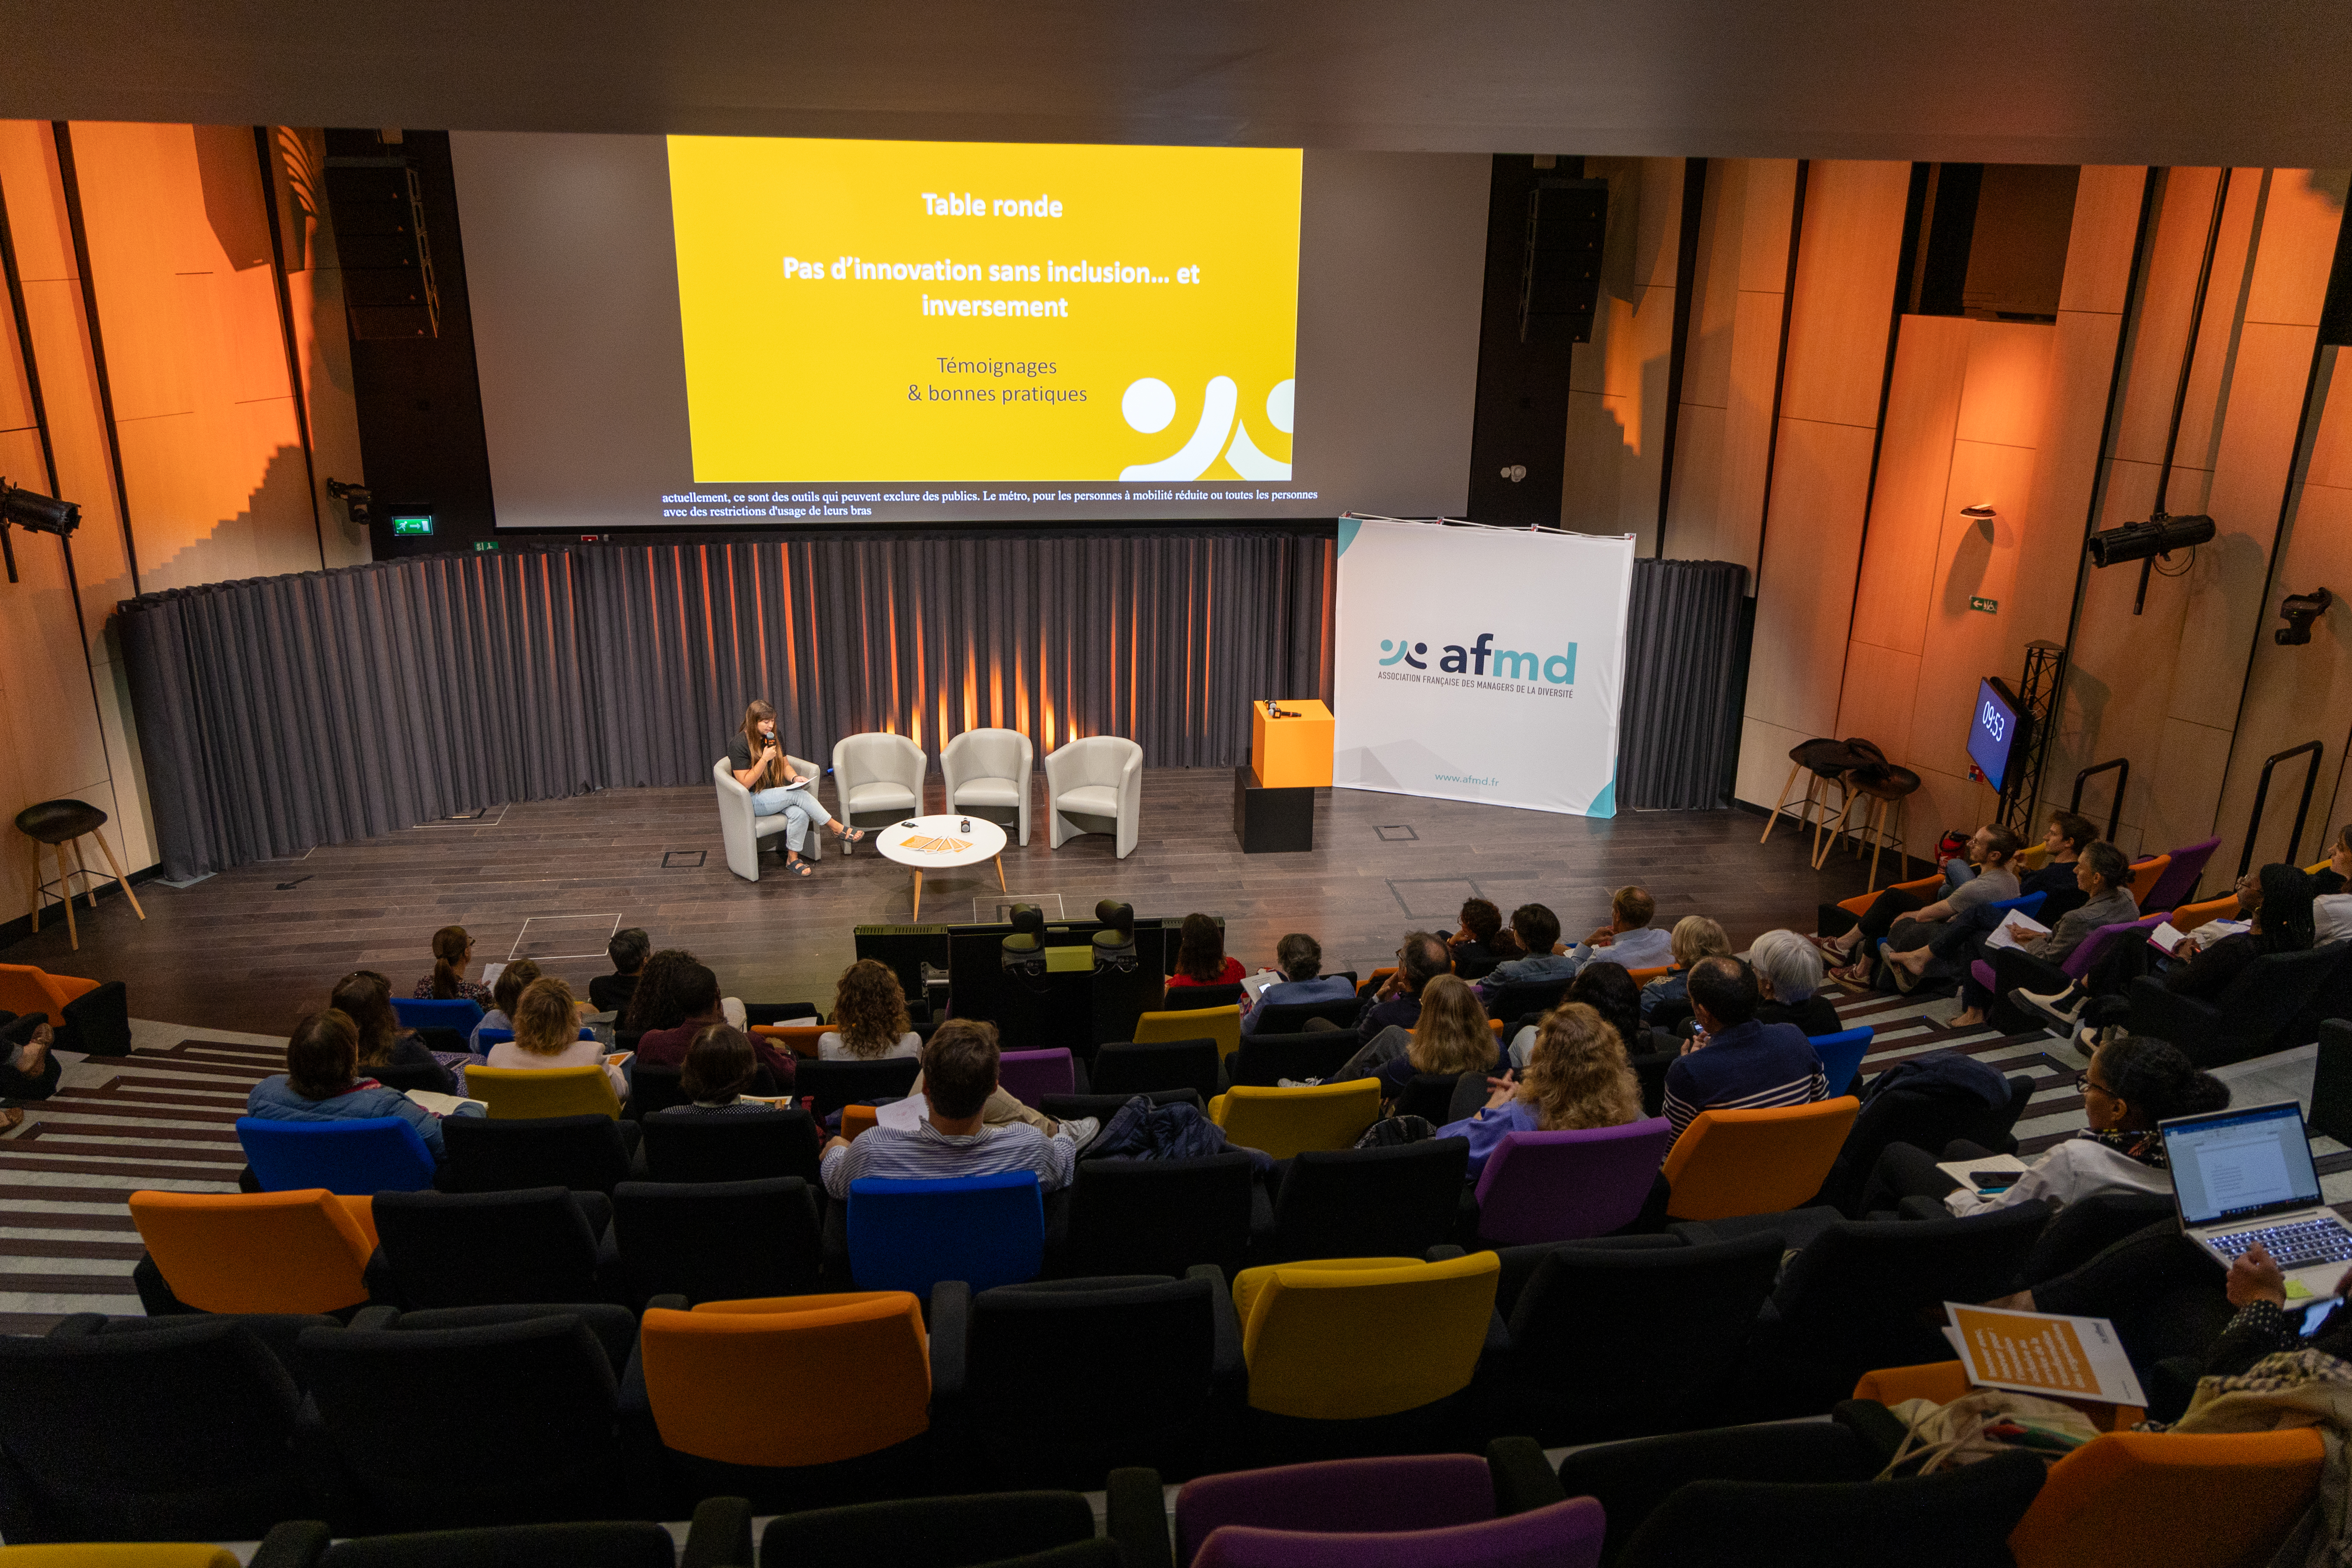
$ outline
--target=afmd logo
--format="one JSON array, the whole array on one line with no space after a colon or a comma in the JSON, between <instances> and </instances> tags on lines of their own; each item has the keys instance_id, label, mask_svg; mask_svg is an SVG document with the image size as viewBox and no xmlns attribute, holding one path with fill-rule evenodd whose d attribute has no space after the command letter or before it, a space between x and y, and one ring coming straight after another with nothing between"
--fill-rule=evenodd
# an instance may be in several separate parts
<instances>
[{"instance_id":1,"label":"afmd logo","mask_svg":"<svg viewBox=\"0 0 2352 1568\"><path fill-rule=\"evenodd\" d=\"M1574 682L1578 645L1570 641L1564 653L1543 657L1534 652L1492 648L1494 634L1483 631L1469 647L1443 645L1439 669L1447 673L1487 676L1490 658L1494 678L1534 683L1538 679L1554 685L1570 685ZM1379 662L1383 668L1402 663L1413 669L1428 668L1416 656L1429 653L1429 644L1383 638L1379 646L1385 656Z\"/></svg>"}]
</instances>

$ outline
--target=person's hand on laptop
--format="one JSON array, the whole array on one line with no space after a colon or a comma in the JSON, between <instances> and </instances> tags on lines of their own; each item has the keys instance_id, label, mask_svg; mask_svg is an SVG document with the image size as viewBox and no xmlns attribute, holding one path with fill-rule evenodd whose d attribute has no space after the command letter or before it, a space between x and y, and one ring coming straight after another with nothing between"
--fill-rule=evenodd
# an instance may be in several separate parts
<instances>
[{"instance_id":1,"label":"person's hand on laptop","mask_svg":"<svg viewBox=\"0 0 2352 1568\"><path fill-rule=\"evenodd\" d=\"M2256 1242L2232 1262L2224 1283L2227 1299L2233 1307L2242 1309L2257 1301L2267 1300L2283 1307L2285 1301L2284 1271L2260 1242ZM2347 1273L2346 1283L2352 1283L2352 1273Z\"/></svg>"}]
</instances>

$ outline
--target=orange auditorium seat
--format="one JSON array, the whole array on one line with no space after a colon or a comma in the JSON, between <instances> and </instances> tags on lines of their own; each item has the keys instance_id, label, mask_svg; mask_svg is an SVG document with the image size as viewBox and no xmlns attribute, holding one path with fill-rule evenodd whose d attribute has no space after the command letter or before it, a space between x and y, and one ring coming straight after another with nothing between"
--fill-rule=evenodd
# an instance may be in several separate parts
<instances>
[{"instance_id":1,"label":"orange auditorium seat","mask_svg":"<svg viewBox=\"0 0 2352 1568\"><path fill-rule=\"evenodd\" d=\"M133 1192L128 1205L150 1257L174 1296L188 1306L215 1313L328 1313L364 1303L369 1295L362 1275L376 1244L371 1196L339 1196L321 1188L272 1193L224 1194L146 1191Z\"/></svg>"},{"instance_id":2,"label":"orange auditorium seat","mask_svg":"<svg viewBox=\"0 0 2352 1568\"><path fill-rule=\"evenodd\" d=\"M1755 1110L1710 1110L1700 1112L1675 1142L1662 1170L1672 1190L1667 1209L1675 1220L1711 1220L1790 1209L1802 1205L1820 1190L1859 1110L1861 1102L1851 1095L1804 1105Z\"/></svg>"}]
</instances>

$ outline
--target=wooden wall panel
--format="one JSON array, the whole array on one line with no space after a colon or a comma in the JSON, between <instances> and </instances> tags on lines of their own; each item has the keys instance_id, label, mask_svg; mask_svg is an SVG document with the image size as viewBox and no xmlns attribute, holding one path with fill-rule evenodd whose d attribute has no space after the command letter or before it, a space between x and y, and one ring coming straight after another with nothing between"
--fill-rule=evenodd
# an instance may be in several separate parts
<instances>
[{"instance_id":1,"label":"wooden wall panel","mask_svg":"<svg viewBox=\"0 0 2352 1568\"><path fill-rule=\"evenodd\" d=\"M1905 316L1902 320L1853 611L1853 641L1916 656L1922 648L1954 443L1969 368L1973 324L1962 317Z\"/></svg>"},{"instance_id":2,"label":"wooden wall panel","mask_svg":"<svg viewBox=\"0 0 2352 1568\"><path fill-rule=\"evenodd\" d=\"M1812 737L1830 733L1834 725L1867 496L1874 431L1867 427L1785 419L1781 423L1759 586L1747 702L1748 714Z\"/></svg>"},{"instance_id":3,"label":"wooden wall panel","mask_svg":"<svg viewBox=\"0 0 2352 1568\"><path fill-rule=\"evenodd\" d=\"M1810 164L1804 217L1781 397L1783 417L1872 428L1877 419L1911 165L1898 163L1817 162Z\"/></svg>"}]
</instances>

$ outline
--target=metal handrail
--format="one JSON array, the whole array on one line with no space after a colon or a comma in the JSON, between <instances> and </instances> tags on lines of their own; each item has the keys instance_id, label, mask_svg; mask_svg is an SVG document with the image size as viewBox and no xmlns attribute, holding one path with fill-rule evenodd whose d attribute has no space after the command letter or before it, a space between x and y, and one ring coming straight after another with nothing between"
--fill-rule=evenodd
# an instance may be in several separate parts
<instances>
[{"instance_id":1,"label":"metal handrail","mask_svg":"<svg viewBox=\"0 0 2352 1568\"><path fill-rule=\"evenodd\" d=\"M2118 826L2130 766L2128 759L2120 757L2083 769L2077 773L2068 810L2078 814L2087 781L2095 775L2111 770L2118 770L2113 793L2110 814L2104 837L2112 844Z\"/></svg>"},{"instance_id":2,"label":"metal handrail","mask_svg":"<svg viewBox=\"0 0 2352 1568\"><path fill-rule=\"evenodd\" d=\"M2263 766L2250 818L2245 831L2238 874L2242 877L2250 867L2273 770L2282 762L2305 753L2310 756L2297 812L2284 859L2289 866L2296 863L2301 836L2305 828L2324 749L2323 742L2315 740L2268 757Z\"/></svg>"}]
</instances>

